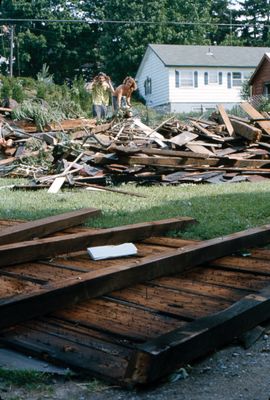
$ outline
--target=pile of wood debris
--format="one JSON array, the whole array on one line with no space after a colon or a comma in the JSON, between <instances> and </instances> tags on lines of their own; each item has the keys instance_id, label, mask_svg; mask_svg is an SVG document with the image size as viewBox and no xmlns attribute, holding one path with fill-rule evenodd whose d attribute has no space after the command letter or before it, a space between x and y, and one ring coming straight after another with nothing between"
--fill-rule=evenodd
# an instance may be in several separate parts
<instances>
[{"instance_id":1,"label":"pile of wood debris","mask_svg":"<svg viewBox=\"0 0 270 400\"><path fill-rule=\"evenodd\" d=\"M141 184L172 184L206 182L211 183L219 183L247 181L251 182L270 179L270 118L268 114L261 114L247 102L240 105L249 117L241 118L227 114L223 106L218 106L216 112L212 114L211 120L206 120L190 118L184 123L172 117L153 129L143 124L138 117L114 120L105 124L97 125L96 121L84 119L68 120L49 126L42 132L38 132L35 126L24 121L15 122L2 118L0 134L0 176L31 177L32 183L28 187L33 189L48 187L51 192L56 192L63 186L100 187L132 181Z\"/></svg>"}]
</instances>

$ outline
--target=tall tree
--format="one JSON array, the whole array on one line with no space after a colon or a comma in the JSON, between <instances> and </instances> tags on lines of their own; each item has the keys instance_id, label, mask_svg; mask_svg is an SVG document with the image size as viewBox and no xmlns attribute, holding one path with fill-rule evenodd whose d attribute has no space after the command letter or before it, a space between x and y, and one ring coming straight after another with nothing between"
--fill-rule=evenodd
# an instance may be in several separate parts
<instances>
[{"instance_id":1,"label":"tall tree","mask_svg":"<svg viewBox=\"0 0 270 400\"><path fill-rule=\"evenodd\" d=\"M245 45L258 46L269 46L270 44L269 26L270 16L270 0L243 0L239 2L240 8L238 14L239 14L239 18L245 25L242 30L241 36L243 40Z\"/></svg>"},{"instance_id":2,"label":"tall tree","mask_svg":"<svg viewBox=\"0 0 270 400\"><path fill-rule=\"evenodd\" d=\"M150 2L146 2L143 0L102 0L92 0L94 1L84 3L84 9L88 16L104 22L98 24L99 36L98 43L100 62L102 67L107 73L111 74L114 80L118 83L127 75L134 75L145 51L149 43L201 44L210 42L207 36L207 23L211 21L210 11L211 1L207 0L195 0L188 2L180 2L177 0L154 0Z\"/></svg>"},{"instance_id":3,"label":"tall tree","mask_svg":"<svg viewBox=\"0 0 270 400\"><path fill-rule=\"evenodd\" d=\"M16 21L15 34L15 42L18 46L15 52L16 62L15 60L14 71L23 75L28 75L35 76L45 62L49 66L50 72L54 74L56 81L60 82L68 78L72 78L79 73L83 65L87 63L94 64L96 41L96 26L85 23L75 23L71 20L77 19L80 12L80 0L75 0L71 3L64 0L21 0L3 0L0 10L2 18L46 20L33 22ZM57 19L68 22L52 22Z\"/></svg>"},{"instance_id":4,"label":"tall tree","mask_svg":"<svg viewBox=\"0 0 270 400\"><path fill-rule=\"evenodd\" d=\"M238 12L231 0L213 0L211 6L211 15L213 19L214 23L216 23L216 29L211 30L210 34L211 42L220 45L220 44L231 45L240 45L241 41L238 30L234 27L237 21Z\"/></svg>"}]
</instances>

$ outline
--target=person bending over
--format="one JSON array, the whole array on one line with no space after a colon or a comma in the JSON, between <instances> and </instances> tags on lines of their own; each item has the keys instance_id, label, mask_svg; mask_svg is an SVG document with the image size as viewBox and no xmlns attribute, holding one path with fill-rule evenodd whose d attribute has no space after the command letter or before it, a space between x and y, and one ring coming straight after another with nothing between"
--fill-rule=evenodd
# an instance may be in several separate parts
<instances>
[{"instance_id":1,"label":"person bending over","mask_svg":"<svg viewBox=\"0 0 270 400\"><path fill-rule=\"evenodd\" d=\"M115 112L121 108L127 106L127 107L131 107L131 96L133 92L137 89L137 86L135 81L132 77L128 76L124 80L122 84L117 87L113 93L113 104L114 110Z\"/></svg>"}]
</instances>

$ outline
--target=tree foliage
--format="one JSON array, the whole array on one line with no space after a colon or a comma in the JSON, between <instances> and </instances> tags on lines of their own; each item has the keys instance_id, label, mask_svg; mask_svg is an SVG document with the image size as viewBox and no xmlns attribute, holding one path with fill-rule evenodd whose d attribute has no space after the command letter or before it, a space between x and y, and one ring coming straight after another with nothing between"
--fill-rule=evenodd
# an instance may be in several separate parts
<instances>
[{"instance_id":1,"label":"tree foliage","mask_svg":"<svg viewBox=\"0 0 270 400\"><path fill-rule=\"evenodd\" d=\"M232 0L191 0L186 2L177 0L153 0L149 1L139 0L74 0L70 2L63 0L2 0L0 7L1 19L17 19L15 24L14 71L15 75L36 77L42 69L43 65L47 65L49 74L53 75L54 81L59 83L68 82L84 74L91 78L101 69L110 75L116 84L120 83L126 75L135 75L147 47L148 43L185 44L203 44L259 46L270 46L269 26L270 0L240 0L238 8L232 7ZM9 58L10 40L10 25L2 28L1 55ZM25 21L32 18L36 21Z\"/></svg>"},{"instance_id":2,"label":"tree foliage","mask_svg":"<svg viewBox=\"0 0 270 400\"><path fill-rule=\"evenodd\" d=\"M85 2L85 11L90 18L93 14L98 19L105 21L123 21L118 23L104 23L99 26L99 34L98 43L100 62L101 66L107 73L111 74L118 83L127 75L134 75L145 51L149 43L205 44L209 42L206 32L205 23L211 22L211 17L209 13L211 1L205 0L194 0L191 2L181 3L177 0L159 0L148 2L141 0L134 1L120 0L93 0L89 11L89 4ZM193 25L185 24L190 21L194 22Z\"/></svg>"}]
</instances>

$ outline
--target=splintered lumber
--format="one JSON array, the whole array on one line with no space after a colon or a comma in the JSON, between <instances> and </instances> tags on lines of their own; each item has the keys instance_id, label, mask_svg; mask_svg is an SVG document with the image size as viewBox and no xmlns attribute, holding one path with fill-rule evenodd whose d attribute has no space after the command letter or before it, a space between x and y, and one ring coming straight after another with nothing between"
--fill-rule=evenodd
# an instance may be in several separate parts
<instances>
[{"instance_id":1,"label":"splintered lumber","mask_svg":"<svg viewBox=\"0 0 270 400\"><path fill-rule=\"evenodd\" d=\"M185 131L181 133L168 140L168 142L170 142L178 146L182 146L191 141L192 140L196 139L199 136L193 133L188 131Z\"/></svg>"},{"instance_id":2,"label":"splintered lumber","mask_svg":"<svg viewBox=\"0 0 270 400\"><path fill-rule=\"evenodd\" d=\"M231 342L236 337L240 336L244 332L256 326L258 324L270 318L270 286L266 286L263 290L253 294L249 294L238 301L228 308L212 315L197 319L183 328L179 328L150 341L138 346L138 352L134 357L133 366L130 370L133 374L129 375L129 380L144 383L149 383L167 375L174 370L177 366L185 364Z\"/></svg>"},{"instance_id":3,"label":"splintered lumber","mask_svg":"<svg viewBox=\"0 0 270 400\"><path fill-rule=\"evenodd\" d=\"M140 119L136 118L134 118L134 122L136 126L137 126L144 132L146 136L153 137L161 140L165 140L164 139L163 135L160 134L146 125L142 123Z\"/></svg>"},{"instance_id":4,"label":"splintered lumber","mask_svg":"<svg viewBox=\"0 0 270 400\"><path fill-rule=\"evenodd\" d=\"M186 147L193 152L193 150L195 154L198 153L204 154L208 156L215 156L215 153L214 153L206 148L204 146L200 145L193 143L195 144L186 144Z\"/></svg>"},{"instance_id":5,"label":"splintered lumber","mask_svg":"<svg viewBox=\"0 0 270 400\"><path fill-rule=\"evenodd\" d=\"M143 149L138 149L137 152L143 152L143 154L152 155L156 155L172 157L187 158L200 158L204 159L208 157L207 156L206 154L192 152L188 151L168 150L152 149L145 148Z\"/></svg>"},{"instance_id":6,"label":"splintered lumber","mask_svg":"<svg viewBox=\"0 0 270 400\"><path fill-rule=\"evenodd\" d=\"M43 133L42 137L45 142L50 145L54 145L53 146L57 145L57 141L58 142L56 138L52 135L52 132L51 134L47 133Z\"/></svg>"},{"instance_id":7,"label":"splintered lumber","mask_svg":"<svg viewBox=\"0 0 270 400\"><path fill-rule=\"evenodd\" d=\"M64 235L58 237L25 241L20 243L0 246L0 266L5 266L49 257L53 257L60 254L68 254L75 251L85 250L88 246L93 246L111 244L118 244L129 241L137 241L172 230L181 230L197 222L193 218L187 217L182 217L150 222L134 224L88 232L82 232L74 234Z\"/></svg>"},{"instance_id":8,"label":"splintered lumber","mask_svg":"<svg viewBox=\"0 0 270 400\"><path fill-rule=\"evenodd\" d=\"M131 196L143 198L146 198L147 196L137 193L112 188L110 188L95 184L89 184L77 181L76 184L76 185L80 186L84 186L87 188L91 189L91 188L103 191L105 191L117 193Z\"/></svg>"},{"instance_id":9,"label":"splintered lumber","mask_svg":"<svg viewBox=\"0 0 270 400\"><path fill-rule=\"evenodd\" d=\"M38 237L40 238L59 231L84 223L88 218L97 216L101 215L101 211L97 209L93 208L86 208L49 217L23 223L10 227L0 230L0 240L1 246L6 244L24 241L31 240Z\"/></svg>"},{"instance_id":10,"label":"splintered lumber","mask_svg":"<svg viewBox=\"0 0 270 400\"><path fill-rule=\"evenodd\" d=\"M145 165L156 166L171 167L176 168L180 165L190 165L195 166L210 165L214 166L218 164L219 159L213 158L194 158L191 156L190 158L170 157L161 157L163 156L156 157L134 156L128 156L130 157L123 156L120 161L126 162L130 165Z\"/></svg>"},{"instance_id":11,"label":"splintered lumber","mask_svg":"<svg viewBox=\"0 0 270 400\"><path fill-rule=\"evenodd\" d=\"M234 132L234 129L230 120L227 114L223 105L218 105L217 107L223 121L230 136L232 136Z\"/></svg>"},{"instance_id":12,"label":"splintered lumber","mask_svg":"<svg viewBox=\"0 0 270 400\"><path fill-rule=\"evenodd\" d=\"M264 118L262 114L255 109L252 105L247 102L245 102L240 104L241 108L255 121L257 121L257 124L268 134L270 134L270 121L263 121Z\"/></svg>"},{"instance_id":13,"label":"splintered lumber","mask_svg":"<svg viewBox=\"0 0 270 400\"><path fill-rule=\"evenodd\" d=\"M58 192L61 188L66 180L66 179L65 175L64 177L59 177L55 178L55 179L51 185L48 190L48 193L54 194Z\"/></svg>"},{"instance_id":14,"label":"splintered lumber","mask_svg":"<svg viewBox=\"0 0 270 400\"><path fill-rule=\"evenodd\" d=\"M82 119L72 119L64 120L60 122L56 123L49 124L49 128L51 131L68 130L76 129L86 127L91 128L96 126L96 120L94 119L86 119L80 118Z\"/></svg>"},{"instance_id":15,"label":"splintered lumber","mask_svg":"<svg viewBox=\"0 0 270 400\"><path fill-rule=\"evenodd\" d=\"M74 304L80 301L104 295L112 291L124 288L135 284L167 275L173 275L225 256L243 249L265 244L270 243L270 225L263 225L265 226L250 229L225 236L199 242L179 248L154 256L147 256L140 262L109 266L83 274L79 277L69 279L65 281L60 281L45 285L31 293L20 295L2 300L0 303L0 328L4 328L24 320L40 315L45 314L57 309L63 305Z\"/></svg>"},{"instance_id":16,"label":"splintered lumber","mask_svg":"<svg viewBox=\"0 0 270 400\"><path fill-rule=\"evenodd\" d=\"M231 121L233 127L236 134L241 136L253 142L259 141L261 139L262 131L259 129L251 125L241 121L236 120L232 118Z\"/></svg>"},{"instance_id":17,"label":"splintered lumber","mask_svg":"<svg viewBox=\"0 0 270 400\"><path fill-rule=\"evenodd\" d=\"M212 132L205 128L201 126L198 122L190 121L191 124L207 137L220 142L223 142L223 138L217 135L212 133Z\"/></svg>"}]
</instances>

